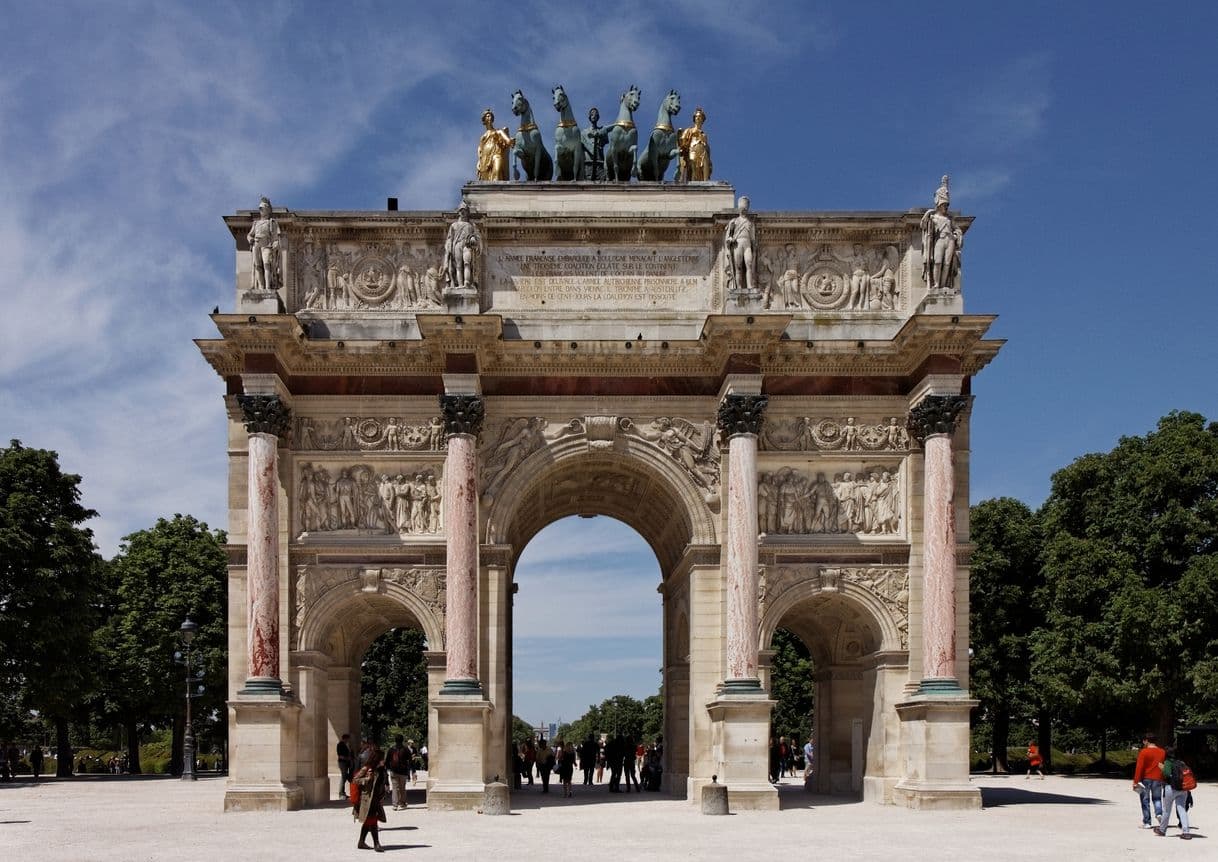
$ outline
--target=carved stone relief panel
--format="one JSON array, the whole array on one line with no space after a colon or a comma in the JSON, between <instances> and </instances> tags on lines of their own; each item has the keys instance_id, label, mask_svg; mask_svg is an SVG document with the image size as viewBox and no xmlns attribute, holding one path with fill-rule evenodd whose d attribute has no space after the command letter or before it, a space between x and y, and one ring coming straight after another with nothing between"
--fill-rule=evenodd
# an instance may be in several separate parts
<instances>
[{"instance_id":1,"label":"carved stone relief panel","mask_svg":"<svg viewBox=\"0 0 1218 862\"><path fill-rule=\"evenodd\" d=\"M381 579L399 584L414 595L433 612L437 619L440 632L445 631L446 602L446 570L441 567L417 567L409 569L397 568L384 568L379 570ZM435 649L442 648L442 644L431 647Z\"/></svg>"},{"instance_id":2,"label":"carved stone relief panel","mask_svg":"<svg viewBox=\"0 0 1218 862\"><path fill-rule=\"evenodd\" d=\"M297 535L301 538L327 533L352 536L369 535L429 536L443 532L441 465L407 464L327 464L300 462L294 498Z\"/></svg>"},{"instance_id":3,"label":"carved stone relief panel","mask_svg":"<svg viewBox=\"0 0 1218 862\"><path fill-rule=\"evenodd\" d=\"M415 310L441 307L442 302L442 249L418 243L402 242L384 242L368 243L346 242L316 243L307 238L302 244L298 260L296 284L297 307L303 310Z\"/></svg>"},{"instance_id":4,"label":"carved stone relief panel","mask_svg":"<svg viewBox=\"0 0 1218 862\"><path fill-rule=\"evenodd\" d=\"M292 643L294 647L298 647L300 631L308 612L320 597L334 587L345 582L351 582L353 586L358 580L360 570L356 567L334 567L298 565L295 586Z\"/></svg>"},{"instance_id":5,"label":"carved stone relief panel","mask_svg":"<svg viewBox=\"0 0 1218 862\"><path fill-rule=\"evenodd\" d=\"M810 564L801 565L762 567L759 582L759 601L763 615L766 607L771 605L785 592L798 585L807 584L817 593L831 593L842 592L845 584L852 584L869 592L885 605L898 631L901 649L908 649L909 605L909 571L903 567L839 567Z\"/></svg>"},{"instance_id":6,"label":"carved stone relief panel","mask_svg":"<svg viewBox=\"0 0 1218 862\"><path fill-rule=\"evenodd\" d=\"M693 421L679 417L660 416L645 425L631 422L624 430L658 446L664 453L677 462L699 488L709 495L718 497L720 490L721 456L718 431L714 421Z\"/></svg>"},{"instance_id":7,"label":"carved stone relief panel","mask_svg":"<svg viewBox=\"0 0 1218 862\"><path fill-rule=\"evenodd\" d=\"M769 417L760 434L760 450L765 451L880 451L905 452L910 449L911 442L904 417L892 417L875 423L850 417L836 418L795 417L789 418Z\"/></svg>"},{"instance_id":8,"label":"carved stone relief panel","mask_svg":"<svg viewBox=\"0 0 1218 862\"><path fill-rule=\"evenodd\" d=\"M442 420L438 416L425 423L409 424L396 417L365 417L355 416L327 419L306 416L297 418L295 424L295 447L299 450L345 451L441 451L444 447L444 429Z\"/></svg>"},{"instance_id":9,"label":"carved stone relief panel","mask_svg":"<svg viewBox=\"0 0 1218 862\"><path fill-rule=\"evenodd\" d=\"M900 250L893 244L879 245L859 243L827 243L813 244L788 242L778 246L763 244L760 270L766 307L775 310L846 311L900 311L908 306L908 290L904 289Z\"/></svg>"},{"instance_id":10,"label":"carved stone relief panel","mask_svg":"<svg viewBox=\"0 0 1218 862\"><path fill-rule=\"evenodd\" d=\"M359 592L372 593L384 592L382 582L397 583L414 596L436 616L439 631L444 631L446 607L446 575L443 567L387 568L341 567L298 565L294 591L292 623L292 646L299 649L300 632L309 613L321 597L339 585L353 594Z\"/></svg>"},{"instance_id":11,"label":"carved stone relief panel","mask_svg":"<svg viewBox=\"0 0 1218 862\"><path fill-rule=\"evenodd\" d=\"M828 462L819 469L806 470L788 466L758 474L758 532L770 535L851 534L858 536L894 537L901 535L905 503L898 464L864 464L858 467Z\"/></svg>"}]
</instances>

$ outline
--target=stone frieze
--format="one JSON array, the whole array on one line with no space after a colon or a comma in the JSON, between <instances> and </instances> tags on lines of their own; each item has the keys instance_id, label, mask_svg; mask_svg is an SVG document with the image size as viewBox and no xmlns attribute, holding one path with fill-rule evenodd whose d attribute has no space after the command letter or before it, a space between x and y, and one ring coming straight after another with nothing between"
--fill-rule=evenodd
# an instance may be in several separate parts
<instances>
[{"instance_id":1,"label":"stone frieze","mask_svg":"<svg viewBox=\"0 0 1218 862\"><path fill-rule=\"evenodd\" d=\"M825 472L800 471L790 467L760 474L758 484L758 531L768 535L847 534L875 536L900 535L904 505L897 465L872 466L856 471L840 471L830 476Z\"/></svg>"},{"instance_id":2,"label":"stone frieze","mask_svg":"<svg viewBox=\"0 0 1218 862\"><path fill-rule=\"evenodd\" d=\"M345 466L329 466L305 462L300 464L296 492L296 513L299 535L303 537L325 533L355 535L398 534L404 537L433 535L442 532L442 484L439 480L440 466L411 465L395 471L382 465L356 464Z\"/></svg>"},{"instance_id":3,"label":"stone frieze","mask_svg":"<svg viewBox=\"0 0 1218 862\"><path fill-rule=\"evenodd\" d=\"M370 417L353 416L328 420L311 417L297 417L295 425L295 445L298 450L343 451L381 451L394 452L417 451L441 451L444 447L444 430L442 421L438 416L425 423L407 424L395 417Z\"/></svg>"},{"instance_id":4,"label":"stone frieze","mask_svg":"<svg viewBox=\"0 0 1218 862\"><path fill-rule=\"evenodd\" d=\"M858 452L880 451L907 452L910 448L910 436L903 418L893 416L885 422L869 423L857 421L855 417L831 418L794 417L787 419L772 418L767 421L760 436L760 450L765 451L833 451Z\"/></svg>"}]
</instances>

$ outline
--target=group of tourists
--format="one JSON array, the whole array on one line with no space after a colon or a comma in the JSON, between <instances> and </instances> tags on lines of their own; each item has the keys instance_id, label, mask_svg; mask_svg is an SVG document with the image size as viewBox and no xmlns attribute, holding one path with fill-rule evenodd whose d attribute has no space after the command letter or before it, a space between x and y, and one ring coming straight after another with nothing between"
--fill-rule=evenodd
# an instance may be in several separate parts
<instances>
[{"instance_id":1,"label":"group of tourists","mask_svg":"<svg viewBox=\"0 0 1218 862\"><path fill-rule=\"evenodd\" d=\"M16 745L9 743L2 743L0 747L0 780L7 782L13 780L19 772L19 766L22 762L22 756ZM40 777L44 767L44 756L41 746L35 745L29 749L28 758L30 770L35 780Z\"/></svg>"},{"instance_id":2,"label":"group of tourists","mask_svg":"<svg viewBox=\"0 0 1218 862\"><path fill-rule=\"evenodd\" d=\"M358 752L352 748L350 733L343 735L335 747L341 777L340 798L351 798L353 818L362 825L357 848L384 852L379 840L379 824L387 821L384 806L385 797L389 795L393 811L407 810L407 783L417 785L419 767L427 768L428 751L426 744L416 747L414 740L406 740L403 735L396 735L393 745L386 754L373 740L364 740L358 746ZM373 843L371 847L366 843L370 836Z\"/></svg>"},{"instance_id":3,"label":"group of tourists","mask_svg":"<svg viewBox=\"0 0 1218 862\"><path fill-rule=\"evenodd\" d=\"M1143 829L1152 829L1155 835L1166 836L1174 810L1177 816L1177 824L1181 831L1179 838L1187 840L1192 838L1188 813L1193 804L1192 791L1196 786L1196 780L1190 767L1178 756L1174 747L1163 748L1158 746L1155 734L1147 732L1143 739L1143 746L1138 755L1133 776L1133 788L1139 795ZM1151 813L1152 805L1157 822L1152 822Z\"/></svg>"},{"instance_id":4,"label":"group of tourists","mask_svg":"<svg viewBox=\"0 0 1218 862\"><path fill-rule=\"evenodd\" d=\"M782 777L796 777L797 769L802 768L802 779L806 783L812 774L814 758L814 746L813 739L809 738L800 751L797 741L793 736L790 740L785 736L771 737L769 749L769 779L771 783L778 783Z\"/></svg>"},{"instance_id":5,"label":"group of tourists","mask_svg":"<svg viewBox=\"0 0 1218 862\"><path fill-rule=\"evenodd\" d=\"M541 784L541 793L548 793L552 776L557 775L565 799L573 796L573 776L577 767L583 774L582 786L593 786L604 782L605 768L609 769L608 791L612 793L629 792L632 785L637 793L645 789L657 792L661 789L663 748L661 737L649 745L635 741L623 733L598 740L590 734L577 747L573 742L555 739L552 746L546 739L522 741L514 752L514 789L521 789L526 783L533 786L535 773Z\"/></svg>"}]
</instances>

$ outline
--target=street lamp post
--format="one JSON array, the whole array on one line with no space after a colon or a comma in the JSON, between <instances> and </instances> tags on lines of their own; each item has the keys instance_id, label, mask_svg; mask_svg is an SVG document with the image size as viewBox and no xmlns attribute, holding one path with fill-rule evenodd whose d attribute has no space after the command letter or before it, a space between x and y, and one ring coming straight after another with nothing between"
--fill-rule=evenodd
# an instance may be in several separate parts
<instances>
[{"instance_id":1,"label":"street lamp post","mask_svg":"<svg viewBox=\"0 0 1218 862\"><path fill-rule=\"evenodd\" d=\"M175 659L185 665L185 683L186 713L183 752L183 767L182 780L197 781L195 767L195 739L193 733L191 703L192 699L202 693L205 688L197 682L202 676L202 669L196 675L191 666L191 644L199 626L187 617L179 629L185 646L185 654L175 653Z\"/></svg>"}]
</instances>

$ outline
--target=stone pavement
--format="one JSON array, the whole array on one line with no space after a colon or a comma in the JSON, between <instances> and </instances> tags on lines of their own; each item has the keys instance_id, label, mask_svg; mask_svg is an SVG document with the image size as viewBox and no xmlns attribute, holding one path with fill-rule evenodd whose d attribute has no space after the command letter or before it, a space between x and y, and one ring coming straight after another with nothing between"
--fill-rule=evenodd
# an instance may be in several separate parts
<instances>
[{"instance_id":1,"label":"stone pavement","mask_svg":"<svg viewBox=\"0 0 1218 862\"><path fill-rule=\"evenodd\" d=\"M706 818L685 802L651 794L611 795L601 786L564 801L556 792L543 796L538 785L513 794L513 815L503 817L433 812L421 807L389 814L381 836L391 859L528 861L569 858L581 860L746 860L815 859L839 862L890 857L906 860L1133 860L1218 859L1218 840L1204 831L1218 814L1218 784L1205 783L1194 793L1200 834L1190 843L1139 829L1138 799L1126 780L1054 777L1045 780L975 776L988 806L982 811L933 813L811 796L791 781L781 786L782 811ZM327 860L375 857L354 849L358 831L346 806L273 814L222 814L223 778L207 778L192 784L164 778L98 778L0 784L0 860L122 860Z\"/></svg>"}]
</instances>

